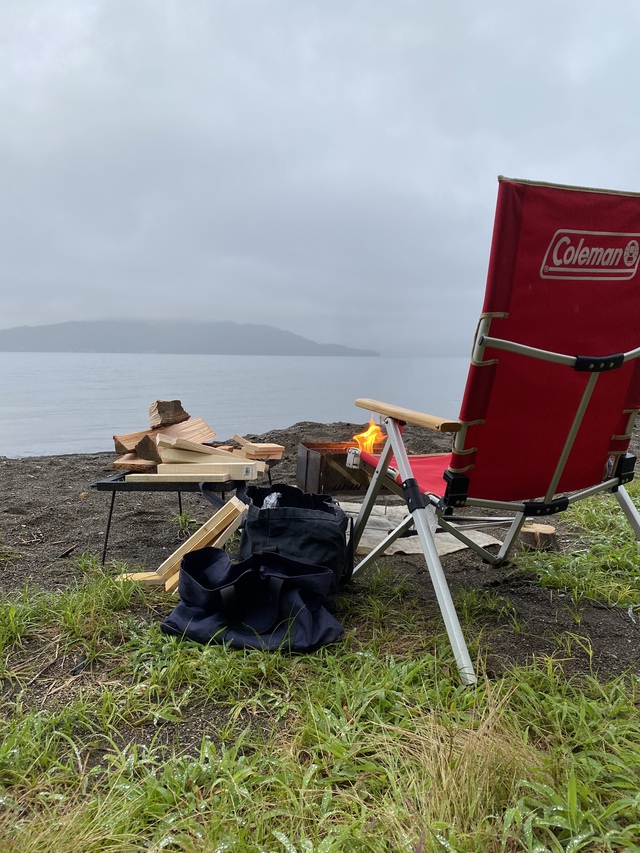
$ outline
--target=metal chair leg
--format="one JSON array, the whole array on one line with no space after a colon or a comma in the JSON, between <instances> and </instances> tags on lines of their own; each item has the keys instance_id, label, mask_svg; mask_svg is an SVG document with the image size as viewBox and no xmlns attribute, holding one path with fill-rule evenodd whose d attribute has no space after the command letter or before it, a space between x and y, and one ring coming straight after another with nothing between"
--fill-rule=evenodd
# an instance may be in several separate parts
<instances>
[{"instance_id":1,"label":"metal chair leg","mask_svg":"<svg viewBox=\"0 0 640 853\"><path fill-rule=\"evenodd\" d=\"M414 509L411 513L419 538L450 642L463 684L472 686L477 680L471 660L437 550L427 515L427 510L425 506ZM385 422L392 445L397 466L403 481L411 479L413 475L398 423L389 417Z\"/></svg>"},{"instance_id":2,"label":"metal chair leg","mask_svg":"<svg viewBox=\"0 0 640 853\"><path fill-rule=\"evenodd\" d=\"M625 488L621 485L614 494L630 525L634 531L637 539L640 540L640 514L636 508Z\"/></svg>"}]
</instances>

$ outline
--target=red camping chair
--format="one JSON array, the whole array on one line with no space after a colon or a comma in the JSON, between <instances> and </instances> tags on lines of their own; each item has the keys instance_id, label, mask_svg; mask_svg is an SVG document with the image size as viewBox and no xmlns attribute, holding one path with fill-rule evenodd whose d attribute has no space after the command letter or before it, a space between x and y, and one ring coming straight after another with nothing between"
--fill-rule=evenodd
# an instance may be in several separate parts
<instances>
[{"instance_id":1,"label":"red camping chair","mask_svg":"<svg viewBox=\"0 0 640 853\"><path fill-rule=\"evenodd\" d=\"M353 534L356 545L383 484L404 495L410 513L403 523L356 567L356 572L373 560L412 525L416 528L463 683L477 681L433 539L433 510L440 526L496 565L508 557L525 519L558 513L576 501L600 492L613 492L639 540L640 516L622 485L633 478L635 458L626 452L640 404L640 195L500 179L485 301L474 340L469 371L458 421L450 421L369 399L358 399L355 405L383 415L389 438L380 457L352 449L349 464L367 470L370 482ZM466 537L453 513L465 506L510 513L508 534L496 556ZM401 436L406 423L454 434L452 454L409 458Z\"/></svg>"}]
</instances>

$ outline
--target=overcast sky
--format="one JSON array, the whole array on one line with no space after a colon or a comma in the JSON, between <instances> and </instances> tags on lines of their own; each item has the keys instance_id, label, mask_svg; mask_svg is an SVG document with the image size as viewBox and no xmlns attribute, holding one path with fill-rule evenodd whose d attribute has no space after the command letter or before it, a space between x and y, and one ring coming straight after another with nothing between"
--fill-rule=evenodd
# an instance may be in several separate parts
<instances>
[{"instance_id":1,"label":"overcast sky","mask_svg":"<svg viewBox=\"0 0 640 853\"><path fill-rule=\"evenodd\" d=\"M467 354L482 300L498 176L640 191L639 157L640 3L548 0L449 0L1 0L0 9L0 328L87 319L131 318L225 320L267 323L317 340L376 348L385 354Z\"/></svg>"}]
</instances>

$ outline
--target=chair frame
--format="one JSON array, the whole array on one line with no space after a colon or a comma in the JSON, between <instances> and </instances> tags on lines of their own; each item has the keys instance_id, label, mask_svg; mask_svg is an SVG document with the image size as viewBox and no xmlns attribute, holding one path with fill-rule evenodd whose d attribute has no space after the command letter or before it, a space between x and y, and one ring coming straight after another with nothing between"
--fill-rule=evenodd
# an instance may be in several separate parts
<instances>
[{"instance_id":1,"label":"chair frame","mask_svg":"<svg viewBox=\"0 0 640 853\"><path fill-rule=\"evenodd\" d=\"M450 482L442 496L421 493L401 434L406 423L453 434L454 451L463 452L467 425L459 421L451 421L367 398L356 399L356 405L382 416L387 430L387 440L375 468L362 459L359 450L351 449L347 465L364 468L371 480L353 531L354 547L359 542L374 504L383 486L404 497L411 514L354 568L355 574L380 557L394 541L414 527L417 532L463 685L473 685L477 679L436 547L427 512L435 512L440 528L449 533L493 565L504 563L512 551L525 520L562 511L572 504L602 492L610 492L614 494L636 537L640 542L640 515L623 485L633 479L635 458L628 453L620 454L615 472L600 484L556 498L556 490L601 372L613 369L640 356L640 346L626 353L588 358L568 355L527 346L489 336L492 315L482 315L478 324L471 362L482 366L485 347L513 352L525 357L553 363L590 373L552 477L542 501L496 501L453 494ZM472 528L509 524L506 536L497 554L493 554L466 536L459 524ZM474 518L453 516L454 507L465 506L512 513L509 517L495 519L490 517ZM626 439L630 438L638 411L629 409ZM388 467L393 454L398 471Z\"/></svg>"}]
</instances>

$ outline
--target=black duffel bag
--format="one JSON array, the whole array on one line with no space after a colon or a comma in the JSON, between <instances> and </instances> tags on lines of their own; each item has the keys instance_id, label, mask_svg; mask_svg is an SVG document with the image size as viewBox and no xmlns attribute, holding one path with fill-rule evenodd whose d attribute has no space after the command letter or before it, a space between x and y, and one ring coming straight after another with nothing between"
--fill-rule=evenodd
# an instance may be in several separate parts
<instances>
[{"instance_id":1,"label":"black duffel bag","mask_svg":"<svg viewBox=\"0 0 640 853\"><path fill-rule=\"evenodd\" d=\"M240 648L309 652L342 638L345 630L323 605L333 576L329 568L296 561L274 553L256 554L239 563L234 563L223 549L207 547L186 553L182 559L178 589L181 600L159 627L164 633L185 637L200 643L218 643Z\"/></svg>"},{"instance_id":2,"label":"black duffel bag","mask_svg":"<svg viewBox=\"0 0 640 853\"><path fill-rule=\"evenodd\" d=\"M328 567L333 574L324 605L334 611L339 584L348 581L353 572L353 553L351 531L352 521L330 495L307 493L295 487L284 484L278 484L270 487L249 486L246 491L246 497L251 500L242 531L238 558L243 561L253 554L272 552L307 563Z\"/></svg>"}]
</instances>

